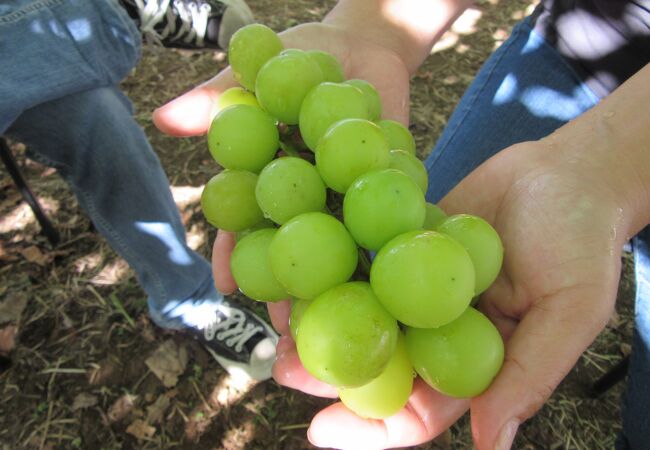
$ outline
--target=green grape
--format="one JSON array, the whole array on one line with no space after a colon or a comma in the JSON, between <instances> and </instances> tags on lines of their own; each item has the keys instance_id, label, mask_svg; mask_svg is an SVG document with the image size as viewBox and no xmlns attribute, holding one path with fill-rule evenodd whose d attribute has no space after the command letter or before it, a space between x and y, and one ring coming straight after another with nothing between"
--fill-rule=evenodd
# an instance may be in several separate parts
<instances>
[{"instance_id":1,"label":"green grape","mask_svg":"<svg viewBox=\"0 0 650 450\"><path fill-rule=\"evenodd\" d=\"M302 138L309 149L316 151L318 142L332 124L344 119L353 118L368 119L369 115L368 104L361 90L353 86L341 83L323 82L310 91L305 98L301 107L299 119L299 126Z\"/></svg>"},{"instance_id":2,"label":"green grape","mask_svg":"<svg viewBox=\"0 0 650 450\"><path fill-rule=\"evenodd\" d=\"M290 49L285 49L278 55L283 56L301 56L305 54L305 51L300 49L292 48L288 48Z\"/></svg>"},{"instance_id":3,"label":"green grape","mask_svg":"<svg viewBox=\"0 0 650 450\"><path fill-rule=\"evenodd\" d=\"M423 227L426 230L434 230L448 217L445 213L441 208L434 204L427 202L426 205L426 214L425 221Z\"/></svg>"},{"instance_id":4,"label":"green grape","mask_svg":"<svg viewBox=\"0 0 650 450\"><path fill-rule=\"evenodd\" d=\"M396 121L386 119L377 122L383 131L386 138L389 144L390 149L400 149L406 151L412 155L416 155L416 147L414 139L408 128Z\"/></svg>"},{"instance_id":5,"label":"green grape","mask_svg":"<svg viewBox=\"0 0 650 450\"><path fill-rule=\"evenodd\" d=\"M216 104L216 113L230 106L238 104L245 104L261 108L254 94L241 87L231 87L222 93L218 98Z\"/></svg>"},{"instance_id":6,"label":"green grape","mask_svg":"<svg viewBox=\"0 0 650 450\"><path fill-rule=\"evenodd\" d=\"M233 277L241 291L248 297L255 300L273 302L288 299L288 294L275 278L270 268L269 249L271 241L278 230L271 228L267 228L252 232L237 243L232 253L230 264Z\"/></svg>"},{"instance_id":7,"label":"green grape","mask_svg":"<svg viewBox=\"0 0 650 450\"><path fill-rule=\"evenodd\" d=\"M279 133L273 118L259 108L249 105L239 104L228 107L217 114L213 120L208 133L208 148L213 158L223 167L227 169L238 169L258 173L266 164L272 160L279 146Z\"/></svg>"},{"instance_id":8,"label":"green grape","mask_svg":"<svg viewBox=\"0 0 650 450\"><path fill-rule=\"evenodd\" d=\"M399 332L396 348L386 367L379 376L363 386L352 388L338 388L339 397L346 407L362 418L384 419L395 414L403 408L407 403L413 387L414 370L407 354L404 336Z\"/></svg>"},{"instance_id":9,"label":"green grape","mask_svg":"<svg viewBox=\"0 0 650 450\"><path fill-rule=\"evenodd\" d=\"M355 180L346 193L343 204L344 223L357 243L362 247L371 250L379 250L383 245L396 236L407 231L421 228L424 222L425 214L425 199L420 189L415 182L402 172L394 169L384 169L386 170L368 172Z\"/></svg>"},{"instance_id":10,"label":"green grape","mask_svg":"<svg viewBox=\"0 0 650 450\"><path fill-rule=\"evenodd\" d=\"M330 288L348 280L356 268L358 259L357 247L343 224L333 217L324 213L314 212L299 215L282 225L272 242L270 252L272 270L279 282L284 286L288 293L299 298L312 299Z\"/></svg>"},{"instance_id":11,"label":"green grape","mask_svg":"<svg viewBox=\"0 0 650 450\"><path fill-rule=\"evenodd\" d=\"M424 165L420 159L404 150L395 149L390 151L389 158L389 168L400 170L410 177L420 188L423 194L426 194L428 185L428 173Z\"/></svg>"},{"instance_id":12,"label":"green grape","mask_svg":"<svg viewBox=\"0 0 650 450\"><path fill-rule=\"evenodd\" d=\"M271 59L259 70L256 82L256 96L261 106L273 116L282 122L292 125L298 123L299 114L302 102L309 91L323 81L323 75L317 63L301 51L297 50L293 53L277 56Z\"/></svg>"},{"instance_id":13,"label":"green grape","mask_svg":"<svg viewBox=\"0 0 650 450\"><path fill-rule=\"evenodd\" d=\"M201 207L206 220L216 228L235 232L242 231L255 225L263 219L263 214L255 199L255 188L258 177L254 173L236 170L225 170L211 178L204 188L201 198Z\"/></svg>"},{"instance_id":14,"label":"green grape","mask_svg":"<svg viewBox=\"0 0 650 450\"><path fill-rule=\"evenodd\" d=\"M435 328L446 324L457 318L468 306L474 294L474 270L471 259L464 248L452 238L437 232L417 230L408 232L398 236L386 244L377 254L371 267L370 282L375 293L386 309L398 320L408 326L422 328Z\"/></svg>"},{"instance_id":15,"label":"green grape","mask_svg":"<svg viewBox=\"0 0 650 450\"><path fill-rule=\"evenodd\" d=\"M248 90L255 91L256 77L260 69L268 60L277 55L284 49L283 45L280 39L273 30L261 24L251 24L241 28L233 34L229 44L228 55L229 62L232 69L235 80Z\"/></svg>"},{"instance_id":16,"label":"green grape","mask_svg":"<svg viewBox=\"0 0 650 450\"><path fill-rule=\"evenodd\" d=\"M346 84L350 84L360 89L363 93L369 107L369 120L375 121L380 119L382 114L382 102L379 94L373 85L365 80L357 79L352 79L344 82Z\"/></svg>"},{"instance_id":17,"label":"green grape","mask_svg":"<svg viewBox=\"0 0 650 450\"><path fill-rule=\"evenodd\" d=\"M438 226L437 231L450 236L460 243L467 251L472 261L476 275L475 286L476 295L482 293L494 282L500 271L503 259L503 247L499 235L490 224L480 217L466 214L450 216L443 223Z\"/></svg>"},{"instance_id":18,"label":"green grape","mask_svg":"<svg viewBox=\"0 0 650 450\"><path fill-rule=\"evenodd\" d=\"M315 167L307 161L297 157L283 157L271 161L260 173L256 189L256 197L260 207L266 216L278 224L282 224L301 213L323 211L326 200L326 188Z\"/></svg>"},{"instance_id":19,"label":"green grape","mask_svg":"<svg viewBox=\"0 0 650 450\"><path fill-rule=\"evenodd\" d=\"M344 119L332 125L318 143L316 154L316 166L323 180L332 189L340 193L345 193L354 180L364 173L374 169L386 169L389 164L389 150L380 128L374 123L364 119Z\"/></svg>"},{"instance_id":20,"label":"green grape","mask_svg":"<svg viewBox=\"0 0 650 450\"><path fill-rule=\"evenodd\" d=\"M259 230L267 228L273 228L276 226L275 223L268 219L264 218L264 219L254 225L239 232L237 232L235 237L237 242L253 232Z\"/></svg>"},{"instance_id":21,"label":"green grape","mask_svg":"<svg viewBox=\"0 0 650 450\"><path fill-rule=\"evenodd\" d=\"M327 52L316 50L310 50L306 52L320 67L324 77L324 81L338 83L343 82L345 78L343 69L337 58Z\"/></svg>"},{"instance_id":22,"label":"green grape","mask_svg":"<svg viewBox=\"0 0 650 450\"><path fill-rule=\"evenodd\" d=\"M486 390L501 368L504 358L504 344L498 331L488 318L470 306L457 319L446 325L433 329L406 328L406 345L409 357L416 371L425 382L443 394L459 398L471 398L479 395Z\"/></svg>"},{"instance_id":23,"label":"green grape","mask_svg":"<svg viewBox=\"0 0 650 450\"><path fill-rule=\"evenodd\" d=\"M297 349L300 360L307 371L316 378L337 387L357 387L366 384L381 374L395 350L399 331L396 320L380 305L367 282L351 282L339 285L328 290L316 298L303 313L300 323L297 338Z\"/></svg>"},{"instance_id":24,"label":"green grape","mask_svg":"<svg viewBox=\"0 0 650 450\"><path fill-rule=\"evenodd\" d=\"M308 307L311 304L312 300L310 300L291 298L291 312L289 320L290 332L292 337L295 341L297 340L299 325L301 319L304 312Z\"/></svg>"}]
</instances>

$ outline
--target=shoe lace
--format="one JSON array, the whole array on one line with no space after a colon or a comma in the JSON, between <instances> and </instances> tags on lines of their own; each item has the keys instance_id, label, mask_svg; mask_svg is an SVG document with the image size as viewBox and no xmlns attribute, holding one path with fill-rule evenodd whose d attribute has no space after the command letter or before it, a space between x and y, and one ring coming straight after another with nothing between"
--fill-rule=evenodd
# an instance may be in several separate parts
<instances>
[{"instance_id":1,"label":"shoe lace","mask_svg":"<svg viewBox=\"0 0 650 450\"><path fill-rule=\"evenodd\" d=\"M163 45L162 40L172 35L170 39L174 41L182 39L186 43L190 43L194 40L196 47L203 47L211 8L210 4L202 3L171 0L135 0L137 5L140 18L140 29L147 42ZM164 27L159 31L154 28L164 21ZM181 20L180 26L177 28L177 18Z\"/></svg>"},{"instance_id":2,"label":"shoe lace","mask_svg":"<svg viewBox=\"0 0 650 450\"><path fill-rule=\"evenodd\" d=\"M262 327L250 322L246 323L246 316L242 311L229 307L221 312L223 314L215 313L215 320L208 324L204 329L204 336L206 340L213 340L216 336L216 339L223 342L229 347L234 347L235 352L241 352L244 345L249 339L257 333L264 331Z\"/></svg>"}]
</instances>

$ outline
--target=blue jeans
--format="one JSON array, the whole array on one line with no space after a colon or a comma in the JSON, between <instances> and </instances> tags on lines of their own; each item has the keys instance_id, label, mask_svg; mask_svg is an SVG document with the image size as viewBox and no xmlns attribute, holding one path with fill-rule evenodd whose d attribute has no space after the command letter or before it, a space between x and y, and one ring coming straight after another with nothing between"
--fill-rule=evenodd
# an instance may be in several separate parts
<instances>
[{"instance_id":1,"label":"blue jeans","mask_svg":"<svg viewBox=\"0 0 650 450\"><path fill-rule=\"evenodd\" d=\"M2 72L0 79L0 134L6 133L24 142L35 159L56 168L69 183L79 201L99 231L135 271L148 299L150 316L161 327L201 326L223 297L214 287L210 264L186 245L185 231L171 193L168 180L158 159L141 128L132 117L132 105L116 86L137 63L140 51L140 33L115 0L18 0L0 6L0 40L8 40L13 45L0 45Z\"/></svg>"},{"instance_id":2,"label":"blue jeans","mask_svg":"<svg viewBox=\"0 0 650 450\"><path fill-rule=\"evenodd\" d=\"M512 35L486 62L462 98L435 147L425 163L429 173L428 202L437 202L476 167L499 151L520 142L540 139L595 105L600 100L578 77L561 56L534 31L529 18L514 28ZM650 449L650 228L647 228L632 240L635 256L637 289L635 331L627 387L623 404L623 430L616 445L620 449Z\"/></svg>"}]
</instances>

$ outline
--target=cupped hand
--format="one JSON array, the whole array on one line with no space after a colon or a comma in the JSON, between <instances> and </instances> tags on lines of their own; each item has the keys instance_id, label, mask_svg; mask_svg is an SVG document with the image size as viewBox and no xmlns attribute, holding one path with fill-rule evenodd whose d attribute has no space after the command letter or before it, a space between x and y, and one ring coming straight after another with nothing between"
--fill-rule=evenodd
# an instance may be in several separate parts
<instances>
[{"instance_id":1,"label":"cupped hand","mask_svg":"<svg viewBox=\"0 0 650 450\"><path fill-rule=\"evenodd\" d=\"M331 53L337 57L343 66L346 79L363 79L371 83L378 91L382 100L383 110L382 117L407 124L409 113L409 73L404 63L395 52L367 40L357 38L348 31L336 26L322 23L308 23L290 29L280 34L285 48L318 49ZM234 79L230 68L226 68L211 79L157 109L153 115L154 124L166 134L179 137L206 134L216 109L216 101L225 90L238 85ZM231 274L229 261L235 242L234 234L219 230L213 248L213 268L215 280L218 289L226 294L234 292L237 287Z\"/></svg>"},{"instance_id":2,"label":"cupped hand","mask_svg":"<svg viewBox=\"0 0 650 450\"><path fill-rule=\"evenodd\" d=\"M506 356L502 369L486 392L470 401L449 398L435 392L418 379L407 406L395 416L382 421L360 419L338 402L316 415L309 430L310 440L317 446L343 448L387 448L412 445L430 440L453 423L470 406L473 436L479 450L506 449L510 447L519 424L537 412L608 321L615 301L620 269L620 257L627 230L622 211L623 201L607 181L607 175L579 159L565 158L557 149L552 139L540 142L519 144L501 152L474 171L439 203L448 214L465 213L479 215L493 224L503 240L505 255L503 269L492 287L482 295L479 307L498 327L506 343ZM335 397L335 389L315 380L301 366L294 344L287 336L279 347L274 376L280 383L312 394ZM287 319L286 305L269 308L275 323L285 323Z\"/></svg>"},{"instance_id":3,"label":"cupped hand","mask_svg":"<svg viewBox=\"0 0 650 450\"><path fill-rule=\"evenodd\" d=\"M546 401L580 356L605 326L613 310L620 272L621 251L627 235L627 223L623 213L624 200L616 190L616 181L608 182L608 174L585 158L579 148L569 148L554 135L540 142L519 144L501 152L474 171L444 198L440 206L451 214L463 212L479 215L493 224L503 240L505 251L504 265L496 282L481 298L480 307L498 327L506 342L505 364L488 390L471 402L473 436L479 449L506 448L518 424L532 416ZM501 431L505 435L498 441Z\"/></svg>"},{"instance_id":4,"label":"cupped hand","mask_svg":"<svg viewBox=\"0 0 650 450\"><path fill-rule=\"evenodd\" d=\"M383 105L383 118L396 120L408 124L409 88L409 72L400 57L394 52L369 41L357 38L348 31L333 25L321 23L307 23L290 29L280 34L285 48L316 49L328 52L337 57L343 66L346 79L360 78L372 83L380 94ZM191 136L205 134L212 120L216 101L221 93L231 87L238 85L234 79L230 68L226 68L213 78L157 109L153 115L154 124L162 131L173 136Z\"/></svg>"}]
</instances>

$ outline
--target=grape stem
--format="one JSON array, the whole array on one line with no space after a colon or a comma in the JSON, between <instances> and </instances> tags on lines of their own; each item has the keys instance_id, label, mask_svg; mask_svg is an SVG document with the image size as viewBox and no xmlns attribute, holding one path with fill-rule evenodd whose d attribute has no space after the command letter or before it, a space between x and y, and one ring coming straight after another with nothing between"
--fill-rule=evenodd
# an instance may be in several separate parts
<instances>
[{"instance_id":1,"label":"grape stem","mask_svg":"<svg viewBox=\"0 0 650 450\"><path fill-rule=\"evenodd\" d=\"M289 156L296 157L300 157L300 155L298 151L293 145L280 141L280 146L281 150Z\"/></svg>"},{"instance_id":2,"label":"grape stem","mask_svg":"<svg viewBox=\"0 0 650 450\"><path fill-rule=\"evenodd\" d=\"M369 278L370 274L371 263L369 257L367 253L364 249L360 248L358 249L359 257L359 264L358 268L361 274L368 278Z\"/></svg>"}]
</instances>

